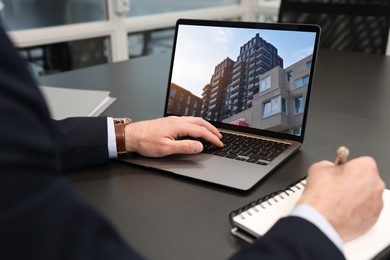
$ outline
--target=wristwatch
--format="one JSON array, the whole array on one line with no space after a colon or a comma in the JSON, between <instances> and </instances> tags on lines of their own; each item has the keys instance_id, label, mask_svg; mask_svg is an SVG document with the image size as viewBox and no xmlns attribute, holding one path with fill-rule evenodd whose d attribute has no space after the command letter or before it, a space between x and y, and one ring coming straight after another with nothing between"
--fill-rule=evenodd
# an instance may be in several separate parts
<instances>
[{"instance_id":1,"label":"wristwatch","mask_svg":"<svg viewBox=\"0 0 390 260\"><path fill-rule=\"evenodd\" d=\"M116 143L117 149L117 153L118 157L121 157L126 156L127 152L126 148L125 133L125 126L130 124L133 121L129 118L113 118L114 125L115 131Z\"/></svg>"}]
</instances>

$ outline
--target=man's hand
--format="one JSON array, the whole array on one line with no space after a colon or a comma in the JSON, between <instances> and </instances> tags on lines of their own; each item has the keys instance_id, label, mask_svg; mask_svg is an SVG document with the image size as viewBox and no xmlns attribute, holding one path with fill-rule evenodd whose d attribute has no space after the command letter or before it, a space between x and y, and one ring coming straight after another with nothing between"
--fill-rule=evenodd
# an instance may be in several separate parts
<instances>
[{"instance_id":1,"label":"man's hand","mask_svg":"<svg viewBox=\"0 0 390 260\"><path fill-rule=\"evenodd\" d=\"M197 138L203 138L218 147L224 146L220 140L222 136L216 128L206 121L199 117L180 117L172 116L169 117L146 121L137 122L126 126L125 130L126 138L126 150L136 152L144 156L153 157L160 157L176 153L189 154L199 153L203 150L203 146L201 142L192 140L177 140L175 138L189 136Z\"/></svg>"},{"instance_id":2,"label":"man's hand","mask_svg":"<svg viewBox=\"0 0 390 260\"><path fill-rule=\"evenodd\" d=\"M344 242L349 241L363 234L371 228L376 222L383 207L382 195L385 185L379 175L376 163L371 157L362 157L350 161L340 165L325 161L314 164L309 168L306 188L300 201L300 203L308 204L317 210L324 216L340 235Z\"/></svg>"}]
</instances>

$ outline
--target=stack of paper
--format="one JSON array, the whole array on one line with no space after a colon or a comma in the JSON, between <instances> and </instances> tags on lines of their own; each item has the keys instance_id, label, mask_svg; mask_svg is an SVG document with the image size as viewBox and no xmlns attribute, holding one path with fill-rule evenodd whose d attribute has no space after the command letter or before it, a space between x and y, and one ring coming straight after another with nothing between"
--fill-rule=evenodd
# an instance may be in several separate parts
<instances>
[{"instance_id":1,"label":"stack of paper","mask_svg":"<svg viewBox=\"0 0 390 260\"><path fill-rule=\"evenodd\" d=\"M53 119L60 120L68 117L87 116L98 116L113 103L117 99L110 97L110 91L87 90L63 88L56 87L40 86L40 88L47 103Z\"/></svg>"}]
</instances>

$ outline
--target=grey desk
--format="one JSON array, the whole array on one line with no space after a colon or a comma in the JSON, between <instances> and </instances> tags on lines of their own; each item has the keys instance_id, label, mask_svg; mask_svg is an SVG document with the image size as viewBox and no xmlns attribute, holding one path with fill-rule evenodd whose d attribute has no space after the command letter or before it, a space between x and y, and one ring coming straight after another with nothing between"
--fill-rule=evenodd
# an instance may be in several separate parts
<instances>
[{"instance_id":1,"label":"grey desk","mask_svg":"<svg viewBox=\"0 0 390 260\"><path fill-rule=\"evenodd\" d=\"M109 219L127 241L144 256L151 259L225 259L237 250L243 247L245 243L231 236L228 215L230 211L271 192L284 187L306 174L307 167L314 162L324 159L334 160L336 148L342 144L349 146L353 157L364 155L373 155L388 186L390 183L390 57L325 51L321 50L318 61L311 101L306 138L302 150L249 192L240 192L151 170L124 164L115 161L106 166L68 173L68 177L81 197L92 204ZM106 111L106 115L121 116L130 116L136 120L156 118L162 115L169 65L170 55L160 55L106 65L41 78L41 84L66 87L100 89L109 89L118 100Z\"/></svg>"}]
</instances>

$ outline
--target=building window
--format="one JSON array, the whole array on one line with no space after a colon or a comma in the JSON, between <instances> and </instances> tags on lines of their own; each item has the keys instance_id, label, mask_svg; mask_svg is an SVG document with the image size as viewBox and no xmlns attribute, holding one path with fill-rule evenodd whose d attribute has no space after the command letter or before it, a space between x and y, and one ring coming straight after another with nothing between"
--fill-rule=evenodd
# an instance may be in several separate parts
<instances>
[{"instance_id":1,"label":"building window","mask_svg":"<svg viewBox=\"0 0 390 260\"><path fill-rule=\"evenodd\" d=\"M310 61L306 63L306 67L307 69L311 69L312 63L312 61Z\"/></svg>"},{"instance_id":2,"label":"building window","mask_svg":"<svg viewBox=\"0 0 390 260\"><path fill-rule=\"evenodd\" d=\"M292 74L292 71L288 71L286 77L286 81L289 82L291 78Z\"/></svg>"},{"instance_id":3,"label":"building window","mask_svg":"<svg viewBox=\"0 0 390 260\"><path fill-rule=\"evenodd\" d=\"M301 127L296 127L298 128L294 128L292 131L292 134L298 136L302 135L301 134Z\"/></svg>"},{"instance_id":4,"label":"building window","mask_svg":"<svg viewBox=\"0 0 390 260\"><path fill-rule=\"evenodd\" d=\"M298 114L303 113L304 109L304 105L303 96L300 96L294 99L294 114Z\"/></svg>"},{"instance_id":5,"label":"building window","mask_svg":"<svg viewBox=\"0 0 390 260\"><path fill-rule=\"evenodd\" d=\"M177 89L174 88L170 90L170 97L173 97L174 98L176 94L177 90Z\"/></svg>"},{"instance_id":6,"label":"building window","mask_svg":"<svg viewBox=\"0 0 390 260\"><path fill-rule=\"evenodd\" d=\"M172 99L169 99L168 104L168 110L170 114L173 108L174 103Z\"/></svg>"},{"instance_id":7,"label":"building window","mask_svg":"<svg viewBox=\"0 0 390 260\"><path fill-rule=\"evenodd\" d=\"M262 79L260 79L260 92L264 91L270 88L271 86L271 79L270 75Z\"/></svg>"},{"instance_id":8,"label":"building window","mask_svg":"<svg viewBox=\"0 0 390 260\"><path fill-rule=\"evenodd\" d=\"M301 78L296 79L295 82L294 87L295 85L295 89L301 88L302 87L308 85L309 81L309 75L307 75Z\"/></svg>"},{"instance_id":9,"label":"building window","mask_svg":"<svg viewBox=\"0 0 390 260\"><path fill-rule=\"evenodd\" d=\"M280 95L268 101L263 104L263 118L265 118L269 117L278 113L282 113L287 114L287 108L286 99L282 97Z\"/></svg>"}]
</instances>

